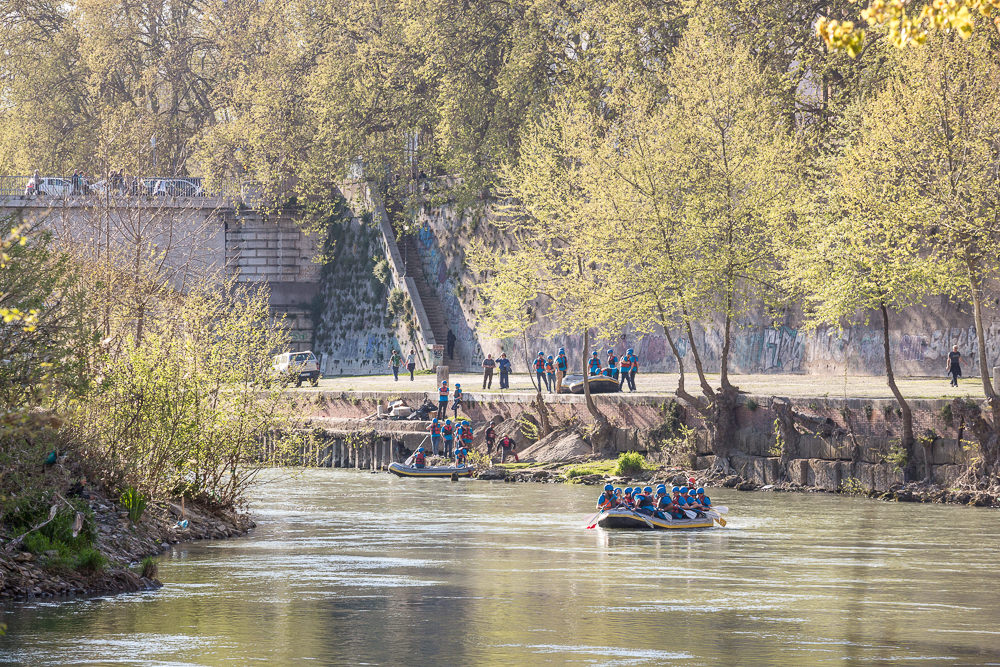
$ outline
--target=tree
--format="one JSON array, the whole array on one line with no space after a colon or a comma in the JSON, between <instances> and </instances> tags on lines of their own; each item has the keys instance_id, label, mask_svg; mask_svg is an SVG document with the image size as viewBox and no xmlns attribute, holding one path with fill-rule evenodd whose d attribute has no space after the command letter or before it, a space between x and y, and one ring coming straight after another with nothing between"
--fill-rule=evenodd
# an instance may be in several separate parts
<instances>
[{"instance_id":1,"label":"tree","mask_svg":"<svg viewBox=\"0 0 1000 667\"><path fill-rule=\"evenodd\" d=\"M992 411L994 425L1000 425L1000 403L990 380L990 362L986 349L984 312L986 282L997 275L996 255L1000 250L1000 89L1000 63L987 39L977 35L964 40L954 35L936 35L929 38L925 48L900 53L898 71L883 92L863 107L860 129L848 153L850 186L858 198L869 197L878 207L878 213L898 228L915 227L924 240L927 255L951 271L948 276L949 291L972 302L978 345L978 361L983 390Z\"/></svg>"},{"instance_id":2,"label":"tree","mask_svg":"<svg viewBox=\"0 0 1000 667\"><path fill-rule=\"evenodd\" d=\"M807 326L822 324L841 326L844 321L863 321L866 325L874 311L881 322L886 381L899 406L902 418L901 444L912 466L914 442L912 410L895 382L890 342L890 313L921 303L925 298L948 290L948 277L957 268L957 262L944 260L928 252L920 225L912 217L892 215L897 210L871 191L858 176L857 166L876 157L867 153L859 146L844 156L839 177L835 175L832 200L817 200L819 209L798 227L795 234L780 248L785 264L784 284L789 293L802 297ZM930 478L929 452L925 451L925 480Z\"/></svg>"},{"instance_id":3,"label":"tree","mask_svg":"<svg viewBox=\"0 0 1000 667\"><path fill-rule=\"evenodd\" d=\"M872 27L885 27L891 42L899 48L923 45L933 34L942 32L956 34L964 39L970 37L979 25L980 30L986 27L987 22L992 22L1000 31L1000 0L962 0L958 2L912 2L887 2L883 0L871 0L868 5L861 13L861 17ZM854 21L831 19L823 16L816 24L816 32L831 48L845 50L854 57L860 51L866 35L864 30L855 28Z\"/></svg>"}]
</instances>

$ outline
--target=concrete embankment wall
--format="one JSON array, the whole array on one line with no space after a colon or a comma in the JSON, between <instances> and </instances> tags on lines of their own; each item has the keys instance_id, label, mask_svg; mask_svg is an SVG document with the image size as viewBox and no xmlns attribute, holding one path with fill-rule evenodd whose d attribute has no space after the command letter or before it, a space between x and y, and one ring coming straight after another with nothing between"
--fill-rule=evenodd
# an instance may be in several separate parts
<instances>
[{"instance_id":1,"label":"concrete embankment wall","mask_svg":"<svg viewBox=\"0 0 1000 667\"><path fill-rule=\"evenodd\" d=\"M736 416L736 430L728 460L729 470L755 485L787 483L833 491L846 485L884 492L907 481L922 479L929 464L931 481L947 487L963 474L977 451L968 441L959 442L959 423L952 419L949 400L911 400L917 442L912 461L900 456L901 419L894 400L815 398L790 399L743 395ZM717 462L703 423L694 410L671 406L672 398L628 395L594 397L599 408L620 430L602 454L609 455L631 450L643 452L651 460L699 469L711 468ZM401 398L414 407L434 396L424 393L353 392L349 393L312 391L297 395L298 411L331 437L350 432L375 432L394 443L398 457L426 441L426 422L364 420L376 412L378 403ZM482 425L491 418L515 419L537 415L531 395L503 395L467 393L464 413L473 420L477 430L474 445L482 446ZM572 427L593 422L582 396L546 397L554 427ZM796 431L781 435L776 406L784 402L796 416ZM679 422L695 431L687 441L677 436ZM520 450L532 444L521 430L515 435Z\"/></svg>"}]
</instances>

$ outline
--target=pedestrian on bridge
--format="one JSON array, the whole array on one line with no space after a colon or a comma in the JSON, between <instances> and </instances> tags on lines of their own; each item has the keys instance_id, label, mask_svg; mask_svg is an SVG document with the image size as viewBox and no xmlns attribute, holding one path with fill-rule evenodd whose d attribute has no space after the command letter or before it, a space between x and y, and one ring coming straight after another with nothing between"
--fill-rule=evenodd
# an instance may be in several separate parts
<instances>
[{"instance_id":1,"label":"pedestrian on bridge","mask_svg":"<svg viewBox=\"0 0 1000 667\"><path fill-rule=\"evenodd\" d=\"M950 384L953 386L958 386L957 379L962 376L960 361L961 363L961 355L958 350L958 346L954 345L948 356L948 366L947 371L952 377Z\"/></svg>"}]
</instances>

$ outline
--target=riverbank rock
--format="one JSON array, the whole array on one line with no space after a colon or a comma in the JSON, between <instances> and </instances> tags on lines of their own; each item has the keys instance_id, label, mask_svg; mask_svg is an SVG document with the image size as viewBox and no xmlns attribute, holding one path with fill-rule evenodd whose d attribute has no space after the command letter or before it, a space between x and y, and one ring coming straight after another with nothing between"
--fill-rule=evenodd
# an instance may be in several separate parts
<instances>
[{"instance_id":1,"label":"riverbank rock","mask_svg":"<svg viewBox=\"0 0 1000 667\"><path fill-rule=\"evenodd\" d=\"M523 461L543 463L547 462L564 461L573 457L585 456L592 454L592 446L585 441L581 437L574 429L570 431L555 431L520 453L519 458Z\"/></svg>"}]
</instances>

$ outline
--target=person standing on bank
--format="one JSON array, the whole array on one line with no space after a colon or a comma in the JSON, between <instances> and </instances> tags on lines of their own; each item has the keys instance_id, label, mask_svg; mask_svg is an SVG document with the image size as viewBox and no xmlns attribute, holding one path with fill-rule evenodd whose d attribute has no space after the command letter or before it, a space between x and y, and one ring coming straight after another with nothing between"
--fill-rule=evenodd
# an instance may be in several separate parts
<instances>
[{"instance_id":1,"label":"person standing on bank","mask_svg":"<svg viewBox=\"0 0 1000 667\"><path fill-rule=\"evenodd\" d=\"M509 374L512 368L512 365L510 361L507 357L506 353L501 353L497 363L499 371L499 383L500 389L509 389Z\"/></svg>"},{"instance_id":2,"label":"person standing on bank","mask_svg":"<svg viewBox=\"0 0 1000 667\"><path fill-rule=\"evenodd\" d=\"M406 367L409 372L411 381L414 381L415 361L415 350L411 349L407 357L406 362Z\"/></svg>"},{"instance_id":3,"label":"person standing on bank","mask_svg":"<svg viewBox=\"0 0 1000 667\"><path fill-rule=\"evenodd\" d=\"M559 394L562 392L563 380L565 378L568 368L568 359L563 348L559 348L558 354L556 358L556 386L555 393Z\"/></svg>"},{"instance_id":4,"label":"person standing on bank","mask_svg":"<svg viewBox=\"0 0 1000 667\"><path fill-rule=\"evenodd\" d=\"M446 418L450 391L447 380L443 380L438 389L439 393L438 410L437 414L438 418L442 420Z\"/></svg>"},{"instance_id":5,"label":"person standing on bank","mask_svg":"<svg viewBox=\"0 0 1000 667\"><path fill-rule=\"evenodd\" d=\"M534 369L535 370L538 382L539 392L543 387L547 390L549 389L546 377L545 364L545 360L543 352L539 351L533 363Z\"/></svg>"},{"instance_id":6,"label":"person standing on bank","mask_svg":"<svg viewBox=\"0 0 1000 667\"><path fill-rule=\"evenodd\" d=\"M961 355L958 350L958 346L954 345L948 356L948 366L947 371L952 377L950 384L953 386L958 386L958 378L962 376L960 363L961 359Z\"/></svg>"},{"instance_id":7,"label":"person standing on bank","mask_svg":"<svg viewBox=\"0 0 1000 667\"><path fill-rule=\"evenodd\" d=\"M496 363L493 358L493 354L488 354L482 363L483 371L483 389L491 388L494 369L496 367Z\"/></svg>"},{"instance_id":8,"label":"person standing on bank","mask_svg":"<svg viewBox=\"0 0 1000 667\"><path fill-rule=\"evenodd\" d=\"M389 365L391 366L395 381L398 381L398 375L400 366L402 362L402 359L400 354L397 350L393 350L390 360Z\"/></svg>"}]
</instances>

